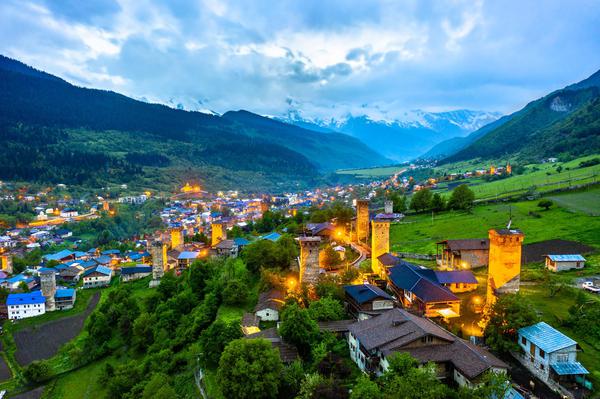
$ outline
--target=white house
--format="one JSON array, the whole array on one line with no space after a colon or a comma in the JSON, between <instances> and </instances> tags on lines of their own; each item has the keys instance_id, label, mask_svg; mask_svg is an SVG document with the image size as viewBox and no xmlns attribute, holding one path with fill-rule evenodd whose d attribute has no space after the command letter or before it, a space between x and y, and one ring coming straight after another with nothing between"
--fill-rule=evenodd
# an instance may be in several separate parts
<instances>
[{"instance_id":1,"label":"white house","mask_svg":"<svg viewBox=\"0 0 600 399\"><path fill-rule=\"evenodd\" d=\"M86 270L83 274L83 288L88 288L108 286L110 283L112 275L112 270L105 266L99 265Z\"/></svg>"},{"instance_id":2,"label":"white house","mask_svg":"<svg viewBox=\"0 0 600 399\"><path fill-rule=\"evenodd\" d=\"M568 270L576 269L580 269L584 268L586 260L584 257L578 254L574 254L570 255L546 255L545 260L545 264L546 268L554 272L558 272Z\"/></svg>"},{"instance_id":3,"label":"white house","mask_svg":"<svg viewBox=\"0 0 600 399\"><path fill-rule=\"evenodd\" d=\"M577 356L578 346L577 342L552 327L543 321L534 325L522 328L518 330L518 343L523 352L518 359L525 366L546 383L553 382L559 383L563 381L574 379L588 374L588 372L577 360Z\"/></svg>"},{"instance_id":4,"label":"white house","mask_svg":"<svg viewBox=\"0 0 600 399\"><path fill-rule=\"evenodd\" d=\"M64 208L60 213L60 217L65 218L70 218L78 216L78 211L74 209L68 208Z\"/></svg>"},{"instance_id":5,"label":"white house","mask_svg":"<svg viewBox=\"0 0 600 399\"><path fill-rule=\"evenodd\" d=\"M130 267L123 267L121 270L121 279L123 282L127 282L143 278L152 274L152 266L145 265L140 264Z\"/></svg>"},{"instance_id":6,"label":"white house","mask_svg":"<svg viewBox=\"0 0 600 399\"><path fill-rule=\"evenodd\" d=\"M279 321L279 312L283 306L285 297L284 298L284 293L276 289L271 289L271 290L264 292L259 295L259 299L257 304L255 308L255 315L262 321Z\"/></svg>"},{"instance_id":7,"label":"white house","mask_svg":"<svg viewBox=\"0 0 600 399\"><path fill-rule=\"evenodd\" d=\"M36 291L28 293L9 294L6 302L8 313L8 318L12 320L38 316L45 313L45 304L46 300L40 291Z\"/></svg>"}]
</instances>

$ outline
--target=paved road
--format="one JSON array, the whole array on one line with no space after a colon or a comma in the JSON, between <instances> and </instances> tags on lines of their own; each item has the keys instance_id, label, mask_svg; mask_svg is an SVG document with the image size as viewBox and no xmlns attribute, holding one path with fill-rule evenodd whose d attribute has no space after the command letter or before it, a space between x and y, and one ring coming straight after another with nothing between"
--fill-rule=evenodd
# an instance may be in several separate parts
<instances>
[{"instance_id":1,"label":"paved road","mask_svg":"<svg viewBox=\"0 0 600 399\"><path fill-rule=\"evenodd\" d=\"M352 242L353 243L350 243L351 248L359 253L359 257L355 260L351 262L349 266L354 267L358 267L362 261L366 260L370 255L370 251L366 248L356 243Z\"/></svg>"}]
</instances>

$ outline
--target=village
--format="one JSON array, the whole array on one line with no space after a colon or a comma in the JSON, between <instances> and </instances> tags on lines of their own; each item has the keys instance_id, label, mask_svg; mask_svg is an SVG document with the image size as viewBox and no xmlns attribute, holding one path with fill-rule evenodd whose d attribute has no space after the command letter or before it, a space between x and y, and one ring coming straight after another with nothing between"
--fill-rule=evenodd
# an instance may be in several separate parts
<instances>
[{"instance_id":1,"label":"village","mask_svg":"<svg viewBox=\"0 0 600 399\"><path fill-rule=\"evenodd\" d=\"M504 398L527 398L553 391L562 397L581 398L592 389L587 370L577 359L578 343L548 323L540 322L520 328L514 338L520 349L512 351L510 359L493 354L485 344L484 333L494 311L494 305L503 295L519 293L521 266L524 262L542 262L551 273L585 269L587 247L573 244L545 245L541 252L539 247L523 245L528 233L512 226L489 226L488 236L440 240L434 257L390 250L390 227L404 220L404 214L394 211L394 201L378 199L377 190L394 185L418 191L436 184L429 178L422 185L395 176L387 181L292 194L241 199L237 192L209 194L188 184L170 198L158 212L163 228L133 238L125 251L118 248L79 248L81 241L71 240L72 232L51 221L56 217L77 222L77 212L66 207L49 212L41 206L35 207L40 213L30 225L10 228L2 238L0 287L6 290L5 302L0 311L10 322L73 309L81 290L96 290L145 279L147 291L159 287L165 275L185 276L195 263L212 259L244 259L246 248L262 241L275 244L284 237L294 237L297 254L268 290L259 292L252 310L244 309L237 320L246 339L265 338L277 349L283 364L290 364L302 357L298 347L284 338L279 330L281 314L293 299L302 297L306 307L321 298L319 286L331 282L343 291L344 317L318 321L318 329L345 340L348 356L363 373L379 377L389 370L389 356L404 352L421 364L435 364L436 377L450 386L477 388L489 373L505 374L510 383L504 391ZM147 202L149 195L120 197L113 202L102 200L92 206L89 213L98 218L114 218L122 204L137 206ZM58 248L65 248L44 254L38 264L29 264L21 270L15 270L12 259L41 248ZM341 201L346 201L345 211L333 218L311 222L302 217L317 209L325 209ZM592 293L600 291L594 279L582 279L577 288ZM248 227L260 226L261 234L248 235ZM267 220L275 214L284 216L282 220ZM521 364L520 372L510 372L515 364ZM499 173L511 173L509 165ZM299 224L290 227L289 222L297 219ZM494 174L497 170L480 172Z\"/></svg>"}]
</instances>

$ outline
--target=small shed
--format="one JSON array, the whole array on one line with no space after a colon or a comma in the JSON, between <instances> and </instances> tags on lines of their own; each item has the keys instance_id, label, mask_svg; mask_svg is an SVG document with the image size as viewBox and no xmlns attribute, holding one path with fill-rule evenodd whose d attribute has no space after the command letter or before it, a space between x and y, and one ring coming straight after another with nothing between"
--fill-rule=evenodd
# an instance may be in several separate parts
<instances>
[{"instance_id":1,"label":"small shed","mask_svg":"<svg viewBox=\"0 0 600 399\"><path fill-rule=\"evenodd\" d=\"M568 255L545 255L545 264L546 268L554 272L558 272L567 270L578 269L583 269L585 265L586 259L582 255L578 254L572 254Z\"/></svg>"}]
</instances>

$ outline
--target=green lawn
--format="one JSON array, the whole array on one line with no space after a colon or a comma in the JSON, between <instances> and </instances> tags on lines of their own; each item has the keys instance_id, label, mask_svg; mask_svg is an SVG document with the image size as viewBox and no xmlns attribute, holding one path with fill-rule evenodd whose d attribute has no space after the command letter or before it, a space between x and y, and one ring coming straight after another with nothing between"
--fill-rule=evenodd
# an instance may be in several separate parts
<instances>
[{"instance_id":1,"label":"green lawn","mask_svg":"<svg viewBox=\"0 0 600 399\"><path fill-rule=\"evenodd\" d=\"M230 305L222 304L219 308L217 318L225 322L240 321L244 312L252 312L257 302L258 298L258 287L259 289L258 278L249 283L248 288L248 296L244 304L236 305Z\"/></svg>"},{"instance_id":2,"label":"green lawn","mask_svg":"<svg viewBox=\"0 0 600 399\"><path fill-rule=\"evenodd\" d=\"M552 196L551 199L561 206L572 211L581 212L594 216L600 216L600 187L579 192L568 194Z\"/></svg>"},{"instance_id":3,"label":"green lawn","mask_svg":"<svg viewBox=\"0 0 600 399\"><path fill-rule=\"evenodd\" d=\"M43 397L45 399L88 399L102 398L106 396L105 387L99 381L103 367L111 358L106 358L71 372L65 374L59 377L46 387Z\"/></svg>"},{"instance_id":4,"label":"green lawn","mask_svg":"<svg viewBox=\"0 0 600 399\"><path fill-rule=\"evenodd\" d=\"M413 252L427 254L435 254L436 249L435 242L446 239L477 238L485 238L489 229L505 227L509 218L509 212L512 211L512 226L521 229L525 234L525 243L529 243L558 238L578 241L600 248L600 217L593 217L583 213L556 206L547 211L542 211L537 206L537 201L526 201L508 204L483 205L475 207L471 213L450 211L437 215L432 218L431 214L412 215L408 216L400 223L392 224L390 231L390 245L392 251L403 252ZM533 212L540 217L530 215L529 212Z\"/></svg>"}]
</instances>

